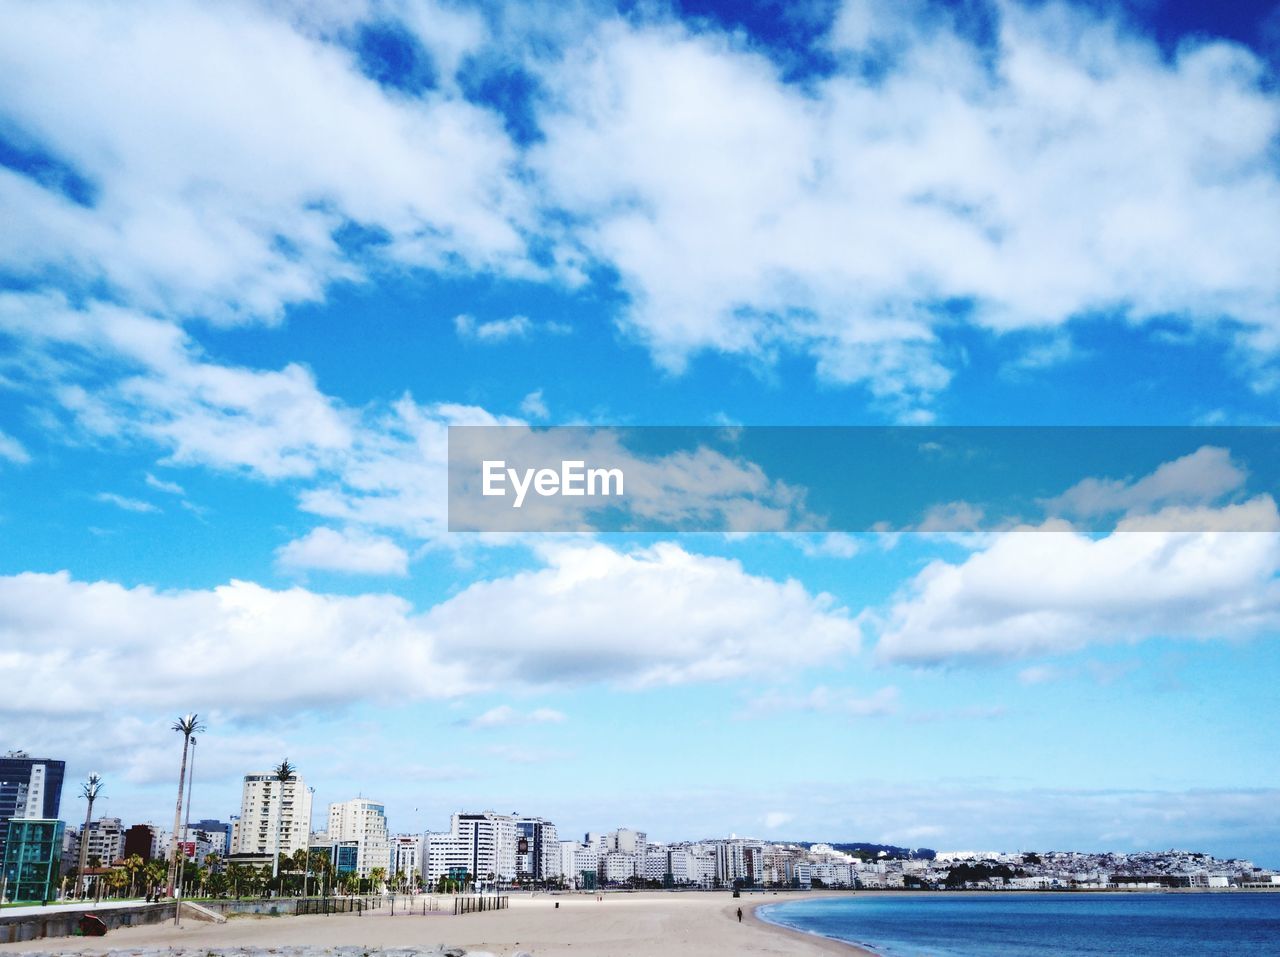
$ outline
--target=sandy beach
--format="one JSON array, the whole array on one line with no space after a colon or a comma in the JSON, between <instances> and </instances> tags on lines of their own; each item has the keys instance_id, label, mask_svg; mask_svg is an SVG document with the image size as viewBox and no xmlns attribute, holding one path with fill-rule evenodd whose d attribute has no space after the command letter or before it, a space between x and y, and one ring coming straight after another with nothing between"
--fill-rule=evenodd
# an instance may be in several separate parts
<instances>
[{"instance_id":1,"label":"sandy beach","mask_svg":"<svg viewBox=\"0 0 1280 957\"><path fill-rule=\"evenodd\" d=\"M181 929L168 924L116 929L104 938L66 937L0 945L0 953L88 954L117 950L195 949L359 946L373 948L454 946L506 957L521 950L540 957L704 957L712 954L868 957L867 950L774 926L753 917L755 908L787 899L787 895L759 895L735 899L728 893L670 893L607 894L602 901L591 895L513 897L508 910L466 915L389 916L381 912L369 916L237 917L219 925L184 918ZM739 925L735 912L741 905L745 918Z\"/></svg>"}]
</instances>

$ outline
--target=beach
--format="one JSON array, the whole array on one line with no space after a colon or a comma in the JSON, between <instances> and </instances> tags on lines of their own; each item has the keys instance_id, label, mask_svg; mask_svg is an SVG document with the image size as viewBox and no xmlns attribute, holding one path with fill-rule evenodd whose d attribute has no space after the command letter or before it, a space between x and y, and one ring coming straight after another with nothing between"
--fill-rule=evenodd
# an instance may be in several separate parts
<instances>
[{"instance_id":1,"label":"beach","mask_svg":"<svg viewBox=\"0 0 1280 957\"><path fill-rule=\"evenodd\" d=\"M562 896L512 896L509 909L468 915L390 916L383 910L365 916L331 915L230 918L225 924L206 923L184 917L180 929L171 923L115 929L103 938L67 937L0 944L0 953L97 954L113 951L197 950L204 953L237 948L276 949L294 947L323 949L350 946L373 949L446 947L491 953L503 957L522 951L540 957L702 957L713 954L869 957L869 952L853 946L781 928L755 918L755 907L787 900L789 895L761 894L734 899L730 893L651 893ZM737 921L737 907L743 909L743 922Z\"/></svg>"}]
</instances>

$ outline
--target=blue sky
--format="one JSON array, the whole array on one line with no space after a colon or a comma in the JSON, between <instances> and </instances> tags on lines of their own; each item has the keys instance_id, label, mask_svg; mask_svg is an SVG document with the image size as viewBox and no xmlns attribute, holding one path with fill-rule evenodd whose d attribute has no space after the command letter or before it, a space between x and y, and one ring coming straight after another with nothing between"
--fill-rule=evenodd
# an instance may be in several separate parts
<instances>
[{"instance_id":1,"label":"blue sky","mask_svg":"<svg viewBox=\"0 0 1280 957\"><path fill-rule=\"evenodd\" d=\"M783 425L1263 425L1275 422L1280 344L1279 8L1269 3L888 3L482 6L390 1L346 4L52 4L8 6L0 51L0 662L0 745L67 757L69 779L101 770L109 814L164 823L178 754L169 722L189 709L207 716L193 812L221 818L237 809L240 775L291 758L324 804L362 794L385 801L395 831L441 828L458 807L539 813L571 833L629 824L670 840L736 832L782 839L874 840L951 849L1188 847L1280 865L1280 780L1272 757L1280 657L1280 526L1271 492L1222 459L1194 459L1227 484L1181 507L1191 530L1175 533L1156 481L1122 468L1098 476L1137 533L974 536L958 525L910 535L489 537L446 532L445 433L452 424ZM1214 532L1244 514L1261 532Z\"/></svg>"}]
</instances>

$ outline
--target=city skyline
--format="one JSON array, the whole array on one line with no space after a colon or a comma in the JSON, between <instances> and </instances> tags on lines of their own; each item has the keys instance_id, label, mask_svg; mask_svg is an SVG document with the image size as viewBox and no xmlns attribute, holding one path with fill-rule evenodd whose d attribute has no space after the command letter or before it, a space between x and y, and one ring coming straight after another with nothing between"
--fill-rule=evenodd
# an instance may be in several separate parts
<instances>
[{"instance_id":1,"label":"city skyline","mask_svg":"<svg viewBox=\"0 0 1280 957\"><path fill-rule=\"evenodd\" d=\"M1080 526L1028 518L1043 534L993 533L968 499L913 517L912 532L487 534L448 531L448 427L462 425L756 426L1270 426L1280 394L1279 16L1273 3L924 2L576 4L557 10L483 2L5 3L0 57L0 332L0 745L66 761L62 819L77 824L70 784L97 770L106 782L94 812L170 827L182 740L167 728L177 714L200 713L192 816L221 818L238 805L243 775L293 760L323 806L363 795L385 805L394 830L424 830L462 808L542 814L567 832L631 823L667 839L722 833L949 848L1145 850L1176 846L1280 866L1280 771L1273 754L1280 681L1280 509L1271 475L1225 445L1141 465L1120 455L1036 496L1071 506ZM677 472L628 475L628 488L687 511L734 509L768 526L775 508L805 505L804 492L733 450L676 458ZM1092 531L1099 511L1145 531Z\"/></svg>"}]
</instances>

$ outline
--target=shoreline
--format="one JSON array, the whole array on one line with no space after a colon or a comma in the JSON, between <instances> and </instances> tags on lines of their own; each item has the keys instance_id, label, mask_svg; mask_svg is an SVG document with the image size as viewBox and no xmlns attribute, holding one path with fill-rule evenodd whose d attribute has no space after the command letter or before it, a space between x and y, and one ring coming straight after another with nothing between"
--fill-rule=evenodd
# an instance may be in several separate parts
<instances>
[{"instance_id":1,"label":"shoreline","mask_svg":"<svg viewBox=\"0 0 1280 957\"><path fill-rule=\"evenodd\" d=\"M546 895L512 898L508 909L455 916L449 913L390 916L387 912L362 915L236 916L221 924L204 923L185 916L180 927L167 923L117 928L102 938L54 937L0 944L0 954L97 955L113 951L149 957L250 951L252 957L289 950L293 957L340 956L340 948L358 948L369 953L409 949L435 953L448 947L505 957L523 952L536 957L695 957L721 952L750 957L874 957L873 952L842 941L785 927L757 917L756 908L799 898L785 893L733 898L729 891L673 895L658 891L597 897ZM740 906L744 912L741 924L735 914Z\"/></svg>"},{"instance_id":2,"label":"shoreline","mask_svg":"<svg viewBox=\"0 0 1280 957\"><path fill-rule=\"evenodd\" d=\"M800 940L810 943L819 942L827 947L827 953L858 957L881 957L878 953L861 944L857 944L813 931L805 931L768 920L757 913L761 908L789 902L785 900L773 901L766 900L751 903L750 908L744 908L744 914L754 923L791 941ZM814 894L810 892L802 899L840 899L853 896L848 892L841 893L835 892Z\"/></svg>"}]
</instances>

